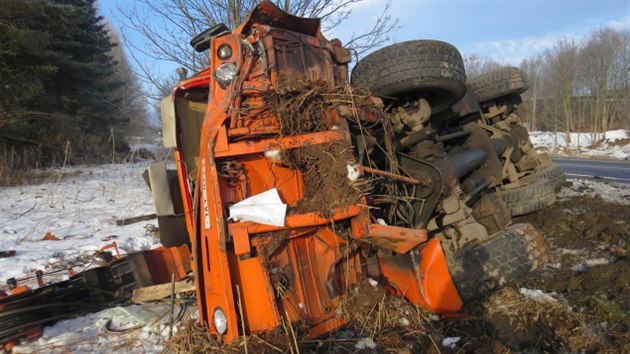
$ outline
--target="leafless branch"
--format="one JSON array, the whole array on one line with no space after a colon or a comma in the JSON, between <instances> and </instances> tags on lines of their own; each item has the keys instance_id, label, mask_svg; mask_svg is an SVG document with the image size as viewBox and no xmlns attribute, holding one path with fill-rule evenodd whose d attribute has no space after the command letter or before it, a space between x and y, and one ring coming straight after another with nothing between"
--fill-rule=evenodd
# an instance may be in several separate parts
<instances>
[{"instance_id":1,"label":"leafless branch","mask_svg":"<svg viewBox=\"0 0 630 354\"><path fill-rule=\"evenodd\" d=\"M154 88L163 87L164 83L171 81L165 74L156 69L160 63L169 63L186 68L190 72L197 72L208 65L207 53L195 53L188 43L192 37L213 25L223 23L230 28L235 28L243 22L250 11L258 4L259 0L139 0L119 5L119 22L123 24L122 37L137 68L138 74L145 83ZM276 0L277 5L297 16L322 18L322 32L329 33L347 19L352 12L354 5L362 0ZM371 28L365 32L353 34L346 46L359 55L390 40L390 35L398 29L398 22L389 15L392 0L389 0Z\"/></svg>"}]
</instances>

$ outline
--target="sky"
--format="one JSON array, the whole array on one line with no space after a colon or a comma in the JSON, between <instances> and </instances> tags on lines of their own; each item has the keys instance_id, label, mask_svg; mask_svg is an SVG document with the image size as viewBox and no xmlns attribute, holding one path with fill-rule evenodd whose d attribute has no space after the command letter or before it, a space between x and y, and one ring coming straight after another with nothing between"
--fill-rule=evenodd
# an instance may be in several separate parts
<instances>
[{"instance_id":1,"label":"sky","mask_svg":"<svg viewBox=\"0 0 630 354\"><path fill-rule=\"evenodd\" d=\"M581 39L594 29L607 26L630 29L630 0L589 1L579 0L553 0L549 1L539 0L484 0L467 1L463 0L420 1L416 0L394 0L391 9L392 17L398 18L401 27L395 35L396 42L415 39L435 39L445 41L454 45L464 54L475 54L511 64L518 65L522 59L542 52L546 49L552 47L554 42L563 37L568 38ZM367 28L368 18L373 19L380 14L385 4L384 0L369 0L356 8L348 22L341 27L337 35L350 33Z\"/></svg>"},{"instance_id":2,"label":"sky","mask_svg":"<svg viewBox=\"0 0 630 354\"><path fill-rule=\"evenodd\" d=\"M581 40L594 30L608 26L618 29L630 29L630 0L471 0L392 0L390 12L393 18L397 18L400 26L393 38L397 42L415 39L435 39L445 41L454 45L464 54L475 54L507 64L517 65L524 59L543 52L552 47L556 41L562 38ZM355 33L359 33L369 28L383 11L387 0L365 0L353 5L353 13L344 23L326 34L328 38L337 37L346 42ZM134 0L98 0L101 11L115 26L119 26L118 5L137 6ZM175 70L167 64L159 64L160 70ZM142 40L138 36L133 40Z\"/></svg>"}]
</instances>

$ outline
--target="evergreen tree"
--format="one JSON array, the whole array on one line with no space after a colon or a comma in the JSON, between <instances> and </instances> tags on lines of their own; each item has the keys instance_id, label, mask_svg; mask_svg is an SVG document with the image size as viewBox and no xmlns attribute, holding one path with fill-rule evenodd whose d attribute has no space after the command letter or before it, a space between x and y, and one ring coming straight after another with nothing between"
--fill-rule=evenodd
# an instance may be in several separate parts
<instances>
[{"instance_id":1,"label":"evergreen tree","mask_svg":"<svg viewBox=\"0 0 630 354\"><path fill-rule=\"evenodd\" d=\"M21 142L31 146L46 147L46 155L63 152L66 142L70 142L75 156L86 157L102 155L111 151L110 127L123 125L130 120L128 116L120 115L117 106L122 99L119 88L124 84L115 70L116 62L109 56L114 45L110 39L102 17L97 14L94 0L0 0L0 95L0 142L14 146ZM117 146L125 148L124 143Z\"/></svg>"}]
</instances>

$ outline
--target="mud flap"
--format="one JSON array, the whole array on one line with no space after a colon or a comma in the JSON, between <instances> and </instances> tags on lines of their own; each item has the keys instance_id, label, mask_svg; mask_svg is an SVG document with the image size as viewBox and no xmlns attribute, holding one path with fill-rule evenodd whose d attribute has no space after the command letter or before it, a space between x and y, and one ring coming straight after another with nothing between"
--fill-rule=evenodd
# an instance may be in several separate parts
<instances>
[{"instance_id":1,"label":"mud flap","mask_svg":"<svg viewBox=\"0 0 630 354\"><path fill-rule=\"evenodd\" d=\"M438 239L433 239L406 254L378 255L384 280L394 287L398 295L415 304L435 313L457 312L462 306L462 302L450 274L444 253Z\"/></svg>"}]
</instances>

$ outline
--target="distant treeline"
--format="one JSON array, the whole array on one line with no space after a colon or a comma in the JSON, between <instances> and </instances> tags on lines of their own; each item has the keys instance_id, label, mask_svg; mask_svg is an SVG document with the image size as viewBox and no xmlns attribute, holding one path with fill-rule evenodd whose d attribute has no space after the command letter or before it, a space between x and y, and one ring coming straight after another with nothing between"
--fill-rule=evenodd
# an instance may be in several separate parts
<instances>
[{"instance_id":1,"label":"distant treeline","mask_svg":"<svg viewBox=\"0 0 630 354\"><path fill-rule=\"evenodd\" d=\"M36 163L40 165L54 165L63 162L97 162L128 151L126 133L131 120L145 121L147 113L132 72L122 51L117 45L117 36L97 12L95 0L0 0L0 147L6 159L0 161L6 164L8 154L13 165L22 156L30 156L29 160L16 164L22 167Z\"/></svg>"},{"instance_id":2,"label":"distant treeline","mask_svg":"<svg viewBox=\"0 0 630 354\"><path fill-rule=\"evenodd\" d=\"M604 132L611 129L630 129L630 29L601 28L591 33L581 41L562 39L557 41L552 47L541 54L523 61L519 67L526 73L530 89L523 95L524 101L519 110L521 117L534 130ZM466 57L468 76L471 77L503 65L499 61L473 55Z\"/></svg>"}]
</instances>

